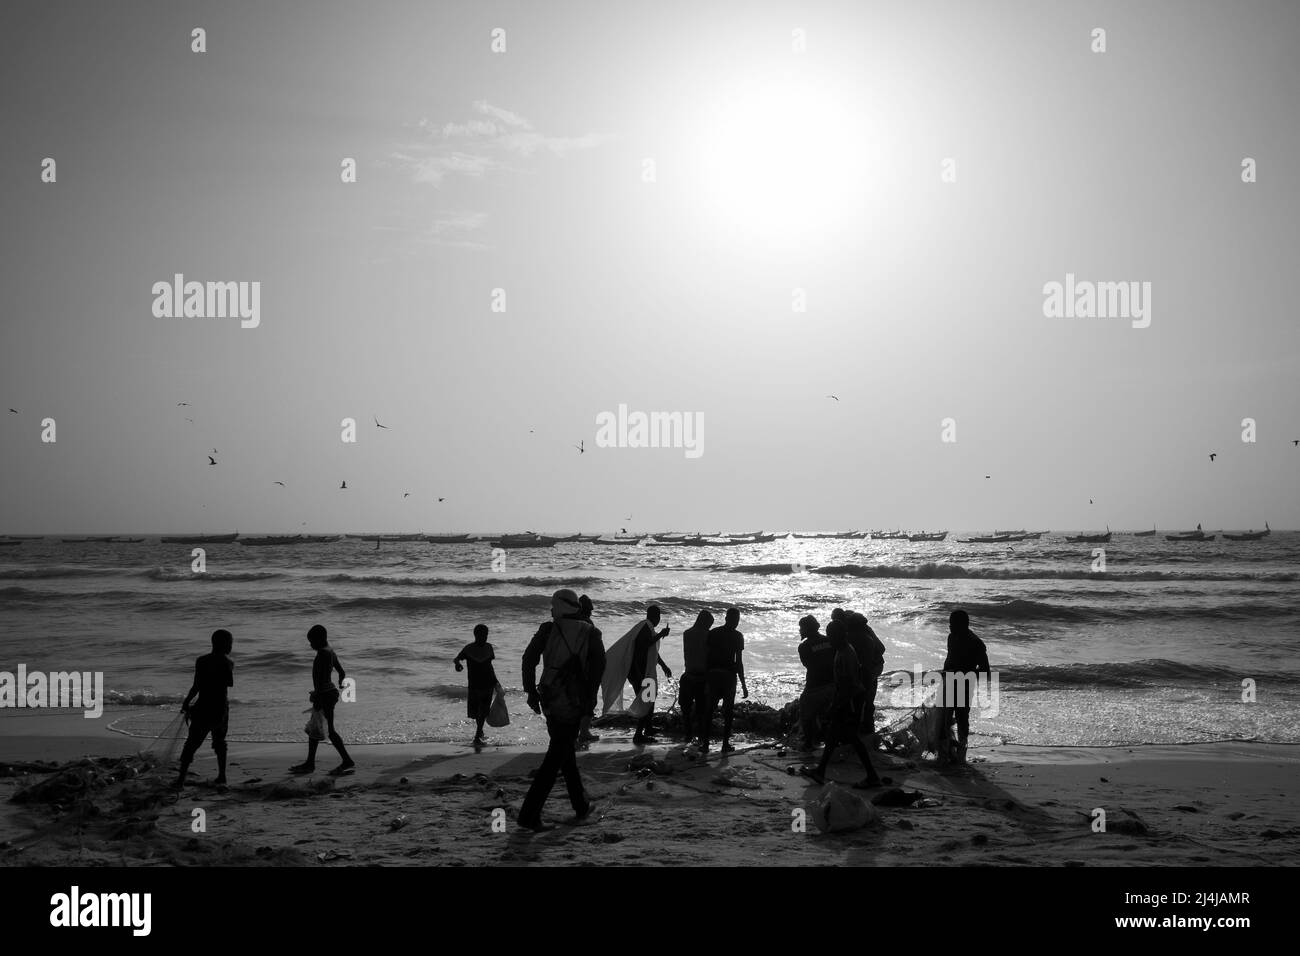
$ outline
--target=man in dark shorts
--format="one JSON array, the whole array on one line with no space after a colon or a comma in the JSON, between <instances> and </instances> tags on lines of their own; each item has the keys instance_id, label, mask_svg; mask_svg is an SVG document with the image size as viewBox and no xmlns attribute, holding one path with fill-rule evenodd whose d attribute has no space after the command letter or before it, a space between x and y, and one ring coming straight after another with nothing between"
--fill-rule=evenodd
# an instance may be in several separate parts
<instances>
[{"instance_id":1,"label":"man in dark shorts","mask_svg":"<svg viewBox=\"0 0 1300 956\"><path fill-rule=\"evenodd\" d=\"M233 647L233 636L228 630L218 629L211 636L212 652L196 659L194 682L180 708L187 716L190 727L188 737L181 754L177 788L183 787L189 767L198 749L210 733L218 764L218 775L215 782L218 786L226 785L227 735L229 717L228 688L233 686L233 663L230 657Z\"/></svg>"},{"instance_id":2,"label":"man in dark shorts","mask_svg":"<svg viewBox=\"0 0 1300 956\"><path fill-rule=\"evenodd\" d=\"M477 722L476 734L473 743L476 747L484 743L483 727L490 710L497 682L492 662L494 658L494 648L487 640L489 629L485 624L477 624L473 631L475 642L465 646L454 659L455 668L459 673L463 668L462 662L468 662L468 693L467 716Z\"/></svg>"},{"instance_id":3,"label":"man in dark shorts","mask_svg":"<svg viewBox=\"0 0 1300 956\"><path fill-rule=\"evenodd\" d=\"M340 776L353 773L355 764L350 757L334 724L335 707L340 699L340 692L331 679L331 673L336 670L341 684L346 676L338 657L328 643L326 627L315 624L308 632L309 643L316 652L312 667L313 689L310 698L316 710L322 711L327 723L327 737L341 757L341 764L329 772L331 776ZM299 775L314 772L316 752L320 741L309 736L309 752L305 762L290 768L290 772Z\"/></svg>"},{"instance_id":4,"label":"man in dark shorts","mask_svg":"<svg viewBox=\"0 0 1300 956\"><path fill-rule=\"evenodd\" d=\"M806 670L806 684L800 698L800 715L804 751L813 751L820 736L818 725L831 703L834 692L834 671L835 649L825 635L821 633L819 623L813 615L806 615L799 623L802 640L798 648L799 657Z\"/></svg>"},{"instance_id":5,"label":"man in dark shorts","mask_svg":"<svg viewBox=\"0 0 1300 956\"><path fill-rule=\"evenodd\" d=\"M733 607L727 610L724 625L710 631L707 640L707 703L701 729L701 748L707 753L714 709L720 701L723 705L724 727L721 752L725 754L734 750L730 742L733 719L737 680L740 684L744 698L748 697L743 665L744 635L737 629L740 615L739 610Z\"/></svg>"},{"instance_id":6,"label":"man in dark shorts","mask_svg":"<svg viewBox=\"0 0 1300 956\"><path fill-rule=\"evenodd\" d=\"M700 723L707 709L708 636L715 619L709 610L702 610L697 617L697 622L683 633L684 670L679 682L678 701L681 711L684 735L688 741L695 739L700 732Z\"/></svg>"},{"instance_id":7,"label":"man in dark shorts","mask_svg":"<svg viewBox=\"0 0 1300 956\"><path fill-rule=\"evenodd\" d=\"M970 701L963 692L958 699L947 699L949 688L956 689L949 679L949 675L963 675L972 679L981 672L987 679L991 672L986 645L970 628L966 610L958 609L950 613L950 632L947 639L947 653L943 667L945 677L943 686L944 698L943 728L946 736L955 720L958 737L957 760L965 762L969 728Z\"/></svg>"}]
</instances>

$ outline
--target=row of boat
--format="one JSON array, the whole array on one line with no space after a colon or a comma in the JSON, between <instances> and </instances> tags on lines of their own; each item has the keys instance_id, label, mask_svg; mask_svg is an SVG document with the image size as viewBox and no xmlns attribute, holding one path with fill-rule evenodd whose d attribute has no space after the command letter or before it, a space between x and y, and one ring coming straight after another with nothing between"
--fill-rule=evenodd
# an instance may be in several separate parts
<instances>
[{"instance_id":1,"label":"row of boat","mask_svg":"<svg viewBox=\"0 0 1300 956\"><path fill-rule=\"evenodd\" d=\"M505 549L546 548L562 543L581 543L608 546L689 547L718 547L763 544L782 538L801 540L820 539L844 540L869 538L873 540L907 540L911 542L943 542L949 532L853 531L848 532L767 534L760 530L741 534L664 532L650 535L618 536L585 535L551 536L528 532L496 536L406 534L368 535L319 535L301 534L239 538L239 534L166 536L160 538L163 544L205 545L238 543L244 546L286 546L333 543L345 538L375 544L421 542L436 544L470 544L486 542L492 547ZM1172 542L1207 542L1216 540L1217 534L1230 541L1256 541L1272 535L1267 522L1263 531L1205 533L1199 523L1194 531L1165 534L1165 540ZM1049 531L995 530L992 534L956 539L963 544L1000 544L1039 540ZM60 539L64 544L141 544L147 539L118 536L96 536ZM1104 533L1086 533L1064 538L1069 543L1103 544L1111 542L1114 533L1108 528ZM43 535L11 535L0 538L0 547L13 547L29 540L43 540ZM1154 528L1131 533L1133 537L1153 537L1159 532Z\"/></svg>"}]
</instances>

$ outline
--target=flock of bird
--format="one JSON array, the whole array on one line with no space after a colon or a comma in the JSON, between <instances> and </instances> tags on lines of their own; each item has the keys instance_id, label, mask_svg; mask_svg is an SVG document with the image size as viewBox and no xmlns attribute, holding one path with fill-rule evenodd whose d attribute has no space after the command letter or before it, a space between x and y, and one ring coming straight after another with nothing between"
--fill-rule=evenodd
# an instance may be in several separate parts
<instances>
[{"instance_id":1,"label":"flock of bird","mask_svg":"<svg viewBox=\"0 0 1300 956\"><path fill-rule=\"evenodd\" d=\"M209 466L218 466L216 457L219 453L215 447L207 457ZM388 426L379 422L377 416L371 415L376 429L390 430ZM585 454L585 439L572 446L581 454ZM1207 455L1211 463L1215 462L1220 453L1212 452ZM338 490L348 490L347 481L343 479ZM276 480L271 483L281 487L287 487L285 482ZM191 407L189 402L178 402L176 407ZM1300 447L1300 439L1294 439L1290 441L1294 447ZM832 394L825 397L840 403L839 397ZM12 414L20 414L17 409L9 406L8 411ZM403 499L411 497L412 492L403 492ZM185 422L194 423L194 418L186 417ZM445 501L446 497L438 497L436 501L440 503ZM1089 505L1094 504L1094 499L1089 497ZM991 479L992 475L986 474L984 479ZM530 434L534 433L534 429L529 429Z\"/></svg>"}]
</instances>

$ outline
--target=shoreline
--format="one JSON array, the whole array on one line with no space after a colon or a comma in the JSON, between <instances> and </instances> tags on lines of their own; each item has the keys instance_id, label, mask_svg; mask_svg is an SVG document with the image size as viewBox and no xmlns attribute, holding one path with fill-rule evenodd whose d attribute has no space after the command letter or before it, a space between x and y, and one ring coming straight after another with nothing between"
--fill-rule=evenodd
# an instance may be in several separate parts
<instances>
[{"instance_id":1,"label":"shoreline","mask_svg":"<svg viewBox=\"0 0 1300 956\"><path fill-rule=\"evenodd\" d=\"M121 780L87 793L93 812L11 800L16 792L52 775L28 772L0 778L0 865L483 865L487 864L706 865L1276 865L1300 860L1300 752L1294 745L1241 742L1106 748L1005 746L981 752L967 769L954 769L873 752L880 774L936 803L926 806L879 806L877 823L845 833L820 833L809 818L806 832L795 832L790 822L822 789L786 769L802 757L771 743L741 744L737 753L702 764L686 760L675 742L637 749L615 732L579 755L579 771L598 808L594 820L536 835L515 826L514 817L542 752L532 748L487 746L480 752L450 744L357 744L355 775L336 779L324 775L335 755L323 748L317 774L297 779L286 771L305 754L305 742L232 745L227 790L210 785L216 762L208 744L200 750L184 792L167 791L175 771ZM0 763L131 759L144 741L101 726L87 729L79 714L0 716ZM558 824L571 814L560 782L547 802L545 818ZM844 750L828 776L845 783L860 779L861 769ZM634 773L628 765L643 751L659 761L656 772ZM1095 809L1106 810L1107 832L1092 831ZM192 815L203 809L207 832L192 832Z\"/></svg>"}]
</instances>

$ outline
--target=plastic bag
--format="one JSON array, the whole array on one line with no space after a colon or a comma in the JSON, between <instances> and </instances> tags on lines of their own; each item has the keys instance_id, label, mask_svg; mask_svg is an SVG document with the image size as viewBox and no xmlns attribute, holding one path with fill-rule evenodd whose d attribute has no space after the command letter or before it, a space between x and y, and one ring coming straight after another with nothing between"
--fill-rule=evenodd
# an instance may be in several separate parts
<instances>
[{"instance_id":1,"label":"plastic bag","mask_svg":"<svg viewBox=\"0 0 1300 956\"><path fill-rule=\"evenodd\" d=\"M878 821L880 811L858 795L834 783L828 783L814 800L810 808L810 814L819 830L823 832L840 832L862 828Z\"/></svg>"},{"instance_id":2,"label":"plastic bag","mask_svg":"<svg viewBox=\"0 0 1300 956\"><path fill-rule=\"evenodd\" d=\"M499 683L495 686L493 697L487 718L487 724L495 728L507 726L509 722L509 716L505 700L504 690Z\"/></svg>"},{"instance_id":3,"label":"plastic bag","mask_svg":"<svg viewBox=\"0 0 1300 956\"><path fill-rule=\"evenodd\" d=\"M304 729L308 737L313 740L322 741L328 738L328 724L323 710L313 709Z\"/></svg>"}]
</instances>

